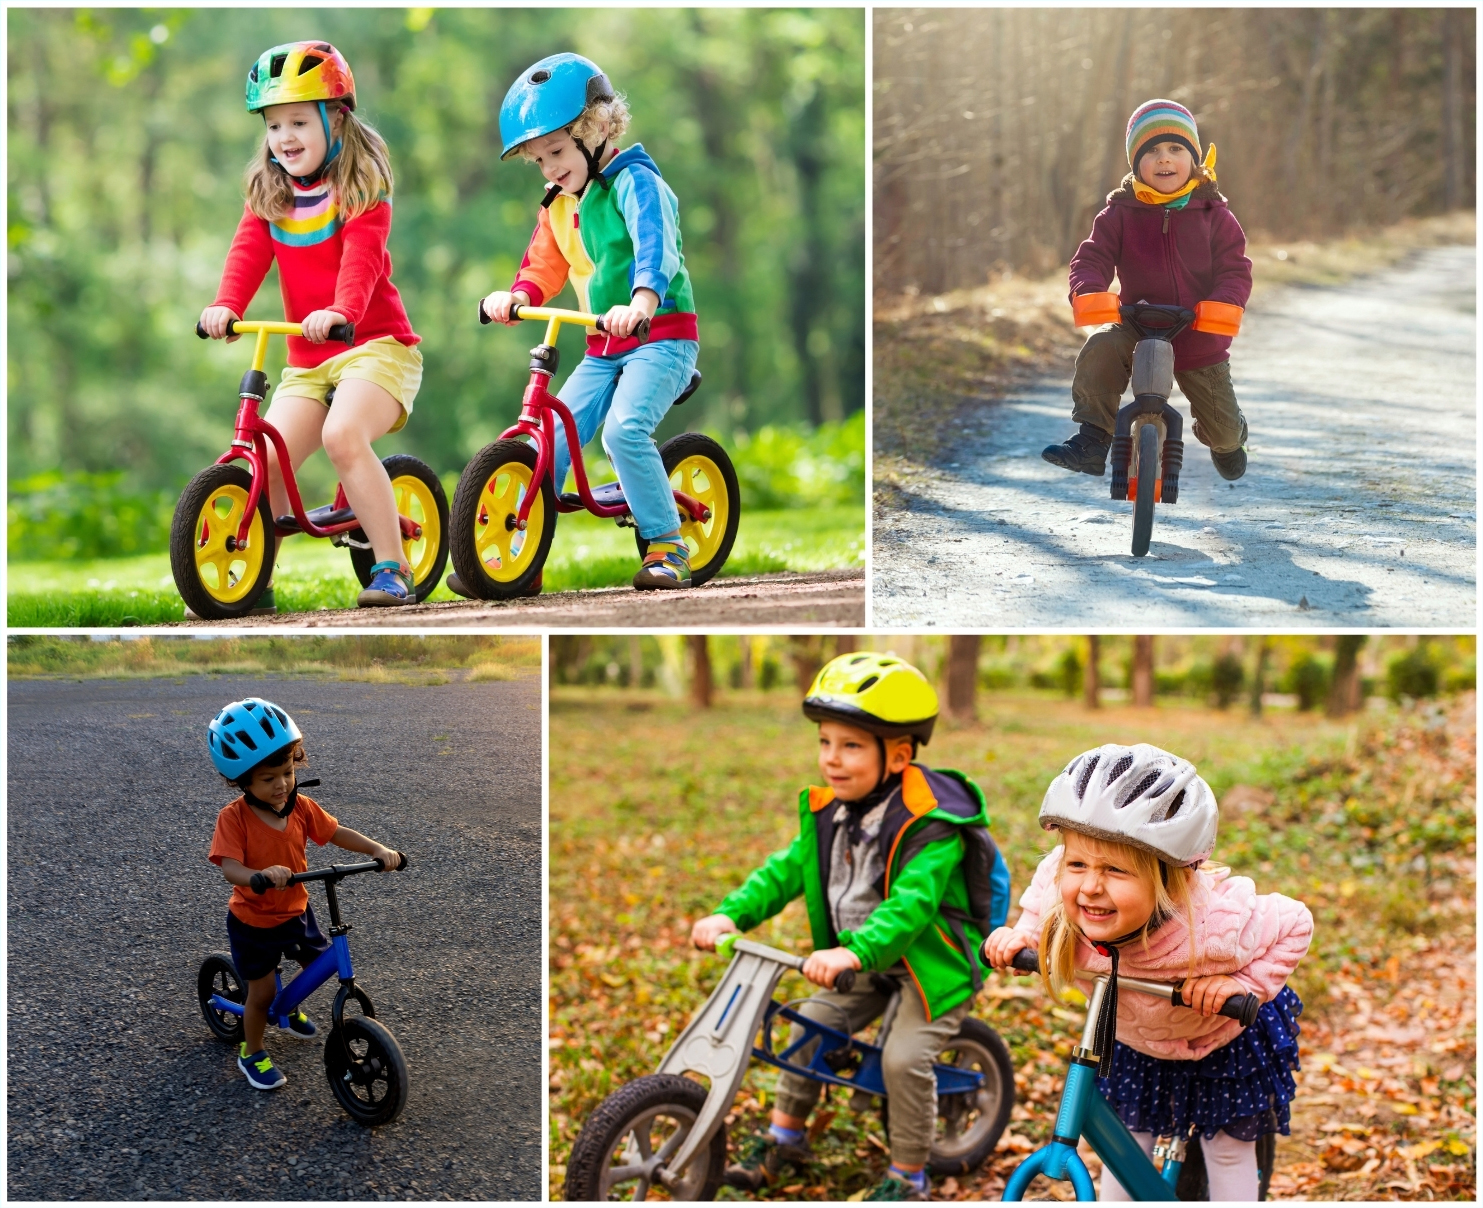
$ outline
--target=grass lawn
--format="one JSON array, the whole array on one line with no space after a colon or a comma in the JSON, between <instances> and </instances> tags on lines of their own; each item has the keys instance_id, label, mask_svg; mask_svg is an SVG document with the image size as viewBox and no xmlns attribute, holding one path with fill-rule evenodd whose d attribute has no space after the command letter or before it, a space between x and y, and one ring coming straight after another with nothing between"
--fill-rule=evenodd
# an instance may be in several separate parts
<instances>
[{"instance_id":1,"label":"grass lawn","mask_svg":"<svg viewBox=\"0 0 1483 1208\"><path fill-rule=\"evenodd\" d=\"M10 563L9 568L8 624L13 627L101 627L181 621L184 607L174 587L167 552L118 560ZM861 565L864 552L863 508L823 507L800 511L745 513L732 555L722 573L730 576L789 570L813 570ZM545 574L546 591L626 585L639 565L632 531L586 513L561 517ZM280 612L354 607L359 587L346 552L325 541L299 537L286 542L280 553L274 591ZM432 600L457 599L440 584Z\"/></svg>"},{"instance_id":2,"label":"grass lawn","mask_svg":"<svg viewBox=\"0 0 1483 1208\"><path fill-rule=\"evenodd\" d=\"M1443 706L1377 710L1342 722L1281 710L1254 722L1243 713L1175 703L1151 712L1118 707L1095 713L1044 694L987 695L976 724L943 724L924 756L929 764L963 770L983 785L995 834L1010 863L1016 902L1050 840L1034 821L1044 788L1074 754L1104 742L1151 741L1193 759L1225 805L1216 857L1256 880L1259 890L1283 892L1307 902L1317 923L1314 947L1292 981L1313 1016L1348 1022L1347 985L1384 975L1393 952L1439 941L1470 950L1473 934L1475 732L1470 695ZM797 790L817 778L812 735L791 692L727 694L708 712L654 693L556 687L550 705L551 1195L560 1197L569 1150L584 1120L613 1088L651 1070L715 984L724 962L688 946L689 925L797 831ZM1006 1038L1018 1068L1018 1103L1000 1152L976 1177L939 1189L947 1197L998 1198L1003 1176L1022 1152L1047 1140L1069 1048L1080 1032L1081 1014L1049 1003L1032 980L993 976L974 1009ZM813 1118L815 1162L791 1183L763 1194L778 1199L844 1199L873 1185L885 1172L884 1132L879 1114L852 1115L837 1094ZM1408 1066L1395 1072L1411 1095L1436 1093L1443 1105L1432 1119L1385 1112L1375 1123L1413 1140L1453 1130L1475 1110L1472 1074L1439 1086ZM732 1139L764 1125L777 1074L754 1064L734 1107ZM754 933L763 942L805 953L810 948L802 905L796 902ZM810 992L800 976L788 975L778 992L790 998ZM1333 1182L1316 1199L1361 1186ZM1457 1056L1471 1072L1471 1040ZM1471 1170L1458 1166L1460 1186L1471 1187Z\"/></svg>"}]
</instances>

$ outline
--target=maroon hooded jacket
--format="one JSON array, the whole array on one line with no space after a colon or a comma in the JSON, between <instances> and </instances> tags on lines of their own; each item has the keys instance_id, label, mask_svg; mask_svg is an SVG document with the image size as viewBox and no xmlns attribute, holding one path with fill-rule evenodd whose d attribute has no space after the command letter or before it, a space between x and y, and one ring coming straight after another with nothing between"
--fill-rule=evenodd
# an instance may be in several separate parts
<instances>
[{"instance_id":1,"label":"maroon hooded jacket","mask_svg":"<svg viewBox=\"0 0 1483 1208\"><path fill-rule=\"evenodd\" d=\"M1199 301L1212 300L1244 307L1252 290L1252 266L1245 254L1245 233L1212 182L1201 183L1183 209L1175 210L1139 201L1133 193L1131 173L1120 189L1108 195L1106 208L1096 216L1090 236L1079 246L1070 263L1070 297L1106 291L1116 273L1123 305L1140 301L1193 308ZM1228 361L1231 338L1187 330L1173 341L1176 372L1197 369Z\"/></svg>"}]
</instances>

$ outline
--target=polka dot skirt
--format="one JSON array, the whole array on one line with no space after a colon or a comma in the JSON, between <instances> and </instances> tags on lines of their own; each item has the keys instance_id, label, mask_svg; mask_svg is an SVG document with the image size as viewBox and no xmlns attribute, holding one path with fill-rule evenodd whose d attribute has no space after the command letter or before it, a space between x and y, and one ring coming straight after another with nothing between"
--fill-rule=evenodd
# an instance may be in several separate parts
<instances>
[{"instance_id":1,"label":"polka dot skirt","mask_svg":"<svg viewBox=\"0 0 1483 1208\"><path fill-rule=\"evenodd\" d=\"M1254 1023L1228 1044L1195 1061L1162 1059L1146 1055L1120 1042L1115 1044L1111 1078L1098 1080L1098 1088L1130 1131L1185 1136L1193 1123L1207 1139L1222 1129L1237 1140L1252 1141L1267 1133L1289 1134L1289 1105L1297 1090L1290 1072L1299 1068L1297 1019L1304 1006L1291 988L1284 987L1273 1001L1262 1005Z\"/></svg>"}]
</instances>

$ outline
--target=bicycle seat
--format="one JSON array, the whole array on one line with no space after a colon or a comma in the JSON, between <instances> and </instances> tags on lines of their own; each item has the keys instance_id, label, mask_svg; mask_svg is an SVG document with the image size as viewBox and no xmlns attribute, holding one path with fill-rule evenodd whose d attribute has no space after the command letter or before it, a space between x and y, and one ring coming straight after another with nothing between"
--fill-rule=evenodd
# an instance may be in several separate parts
<instances>
[{"instance_id":1,"label":"bicycle seat","mask_svg":"<svg viewBox=\"0 0 1483 1208\"><path fill-rule=\"evenodd\" d=\"M310 523L318 527L323 527L355 519L353 509L349 507L335 509L331 503L306 512L306 516ZM279 530L285 532L296 532L301 531L296 517L290 514L276 518L275 523Z\"/></svg>"},{"instance_id":2,"label":"bicycle seat","mask_svg":"<svg viewBox=\"0 0 1483 1208\"><path fill-rule=\"evenodd\" d=\"M626 499L620 482L615 481L592 488L593 501L602 506L626 505ZM565 492L559 497L562 504L580 507L585 506L579 493L573 492Z\"/></svg>"},{"instance_id":3,"label":"bicycle seat","mask_svg":"<svg viewBox=\"0 0 1483 1208\"><path fill-rule=\"evenodd\" d=\"M680 406L696 392L702 383L702 374L697 370L693 374L686 388L674 401L672 406Z\"/></svg>"}]
</instances>

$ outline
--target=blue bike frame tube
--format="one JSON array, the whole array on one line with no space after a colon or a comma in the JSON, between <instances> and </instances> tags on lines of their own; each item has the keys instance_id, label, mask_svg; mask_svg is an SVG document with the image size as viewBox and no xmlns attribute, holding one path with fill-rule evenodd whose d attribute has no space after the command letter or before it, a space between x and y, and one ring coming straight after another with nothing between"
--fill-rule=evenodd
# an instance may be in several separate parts
<instances>
[{"instance_id":1,"label":"blue bike frame tube","mask_svg":"<svg viewBox=\"0 0 1483 1208\"><path fill-rule=\"evenodd\" d=\"M1173 1188L1163 1178L1127 1128L1093 1085L1086 1101L1082 1124L1085 1135L1104 1164L1104 1170L1110 1170L1122 1186L1134 1200L1157 1202L1174 1200Z\"/></svg>"},{"instance_id":2,"label":"blue bike frame tube","mask_svg":"<svg viewBox=\"0 0 1483 1208\"><path fill-rule=\"evenodd\" d=\"M284 1019L291 1013L312 993L338 972L342 980L353 976L347 939L343 934L333 937L331 947L319 956L275 996L268 1013L271 1019Z\"/></svg>"},{"instance_id":3,"label":"blue bike frame tube","mask_svg":"<svg viewBox=\"0 0 1483 1208\"><path fill-rule=\"evenodd\" d=\"M1094 1202L1097 1198L1093 1182L1079 1154L1072 1148L1057 1143L1033 1153L1012 1172L1002 1198L1004 1202L1017 1202L1023 1200L1025 1192L1036 1175L1044 1173L1051 1178L1046 1168L1055 1150L1064 1150L1069 1156L1062 1163L1071 1182L1078 1202Z\"/></svg>"}]
</instances>

